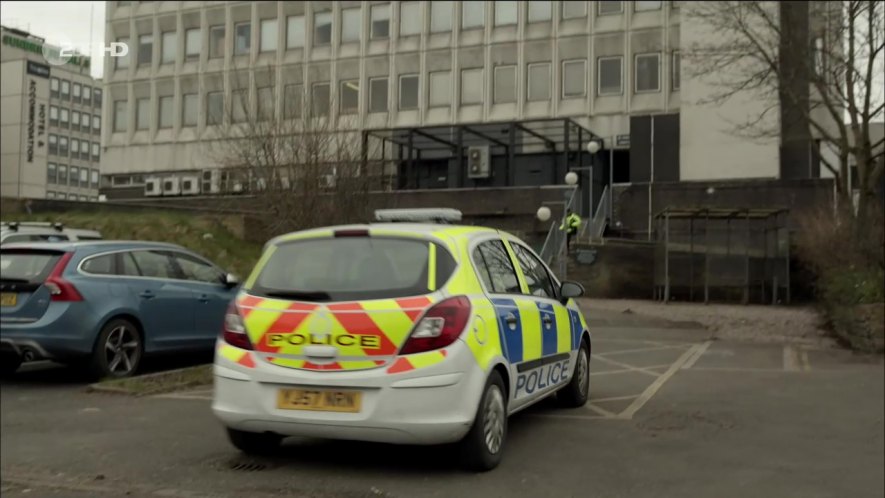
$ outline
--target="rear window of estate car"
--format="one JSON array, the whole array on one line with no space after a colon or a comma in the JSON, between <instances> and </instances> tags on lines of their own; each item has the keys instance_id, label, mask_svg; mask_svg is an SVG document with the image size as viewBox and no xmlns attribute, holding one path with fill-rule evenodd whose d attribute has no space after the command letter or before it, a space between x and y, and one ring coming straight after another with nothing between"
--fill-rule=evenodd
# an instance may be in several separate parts
<instances>
[{"instance_id":1,"label":"rear window of estate car","mask_svg":"<svg viewBox=\"0 0 885 498\"><path fill-rule=\"evenodd\" d=\"M319 302L385 299L427 294L443 285L454 271L456 264L449 252L440 245L425 240L413 239L370 237L343 237L302 240L278 245L260 272L251 290L255 294L294 300ZM430 245L435 251L435 282L429 282Z\"/></svg>"},{"instance_id":2,"label":"rear window of estate car","mask_svg":"<svg viewBox=\"0 0 885 498\"><path fill-rule=\"evenodd\" d=\"M0 280L8 282L31 283L42 283L52 270L62 254L56 252L32 251L25 250L7 250L0 252Z\"/></svg>"}]
</instances>

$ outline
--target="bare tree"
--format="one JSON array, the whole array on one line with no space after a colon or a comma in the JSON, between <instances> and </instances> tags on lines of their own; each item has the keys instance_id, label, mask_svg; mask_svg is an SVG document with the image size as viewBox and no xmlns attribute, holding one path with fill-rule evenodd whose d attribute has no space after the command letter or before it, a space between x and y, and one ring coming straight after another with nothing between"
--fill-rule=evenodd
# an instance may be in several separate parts
<instances>
[{"instance_id":1,"label":"bare tree","mask_svg":"<svg viewBox=\"0 0 885 498\"><path fill-rule=\"evenodd\" d=\"M699 104L718 104L740 95L754 95L766 104L765 112L735 125L735 132L745 136L758 138L778 136L783 129L773 129L778 120L764 119L769 112L776 112L781 102L786 113L780 116L780 123L809 139L817 138L834 152L835 161L821 154L821 163L834 175L840 197L849 196L850 157L854 159L857 170L857 183L852 186L860 191L857 213L864 217L869 206L875 205L875 192L883 173L883 141L871 139L870 123L882 118L885 93L881 79L885 54L885 3L873 0L850 0L826 2L723 1L719 2L684 2L687 17L694 23L700 23L716 36L688 47L686 56L693 76L706 79L714 89L714 93ZM796 138L781 136L782 140Z\"/></svg>"},{"instance_id":2,"label":"bare tree","mask_svg":"<svg viewBox=\"0 0 885 498\"><path fill-rule=\"evenodd\" d=\"M313 92L306 92L300 84L275 86L273 69L255 71L254 75L231 73L229 86L232 90L225 100L224 115L212 119L220 121L217 145L212 154L228 179L227 186L240 185L242 192L250 194L254 200L252 208L264 212L265 229L272 234L334 224L366 221L370 213L370 191L379 177L381 164L372 159L378 151L364 150L355 114L334 115L338 103L333 90L323 91L322 86ZM255 78L255 85L249 85L249 77ZM257 88L250 97L249 87Z\"/></svg>"}]
</instances>

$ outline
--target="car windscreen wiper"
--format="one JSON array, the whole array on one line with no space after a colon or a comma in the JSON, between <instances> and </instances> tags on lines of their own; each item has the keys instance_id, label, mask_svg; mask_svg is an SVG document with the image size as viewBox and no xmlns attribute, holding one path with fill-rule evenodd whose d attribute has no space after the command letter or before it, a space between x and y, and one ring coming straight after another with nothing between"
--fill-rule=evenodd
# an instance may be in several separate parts
<instances>
[{"instance_id":1,"label":"car windscreen wiper","mask_svg":"<svg viewBox=\"0 0 885 498\"><path fill-rule=\"evenodd\" d=\"M264 292L267 296L288 299L307 301L327 301L331 300L331 296L327 292L321 291L300 291L272 290L268 290Z\"/></svg>"}]
</instances>

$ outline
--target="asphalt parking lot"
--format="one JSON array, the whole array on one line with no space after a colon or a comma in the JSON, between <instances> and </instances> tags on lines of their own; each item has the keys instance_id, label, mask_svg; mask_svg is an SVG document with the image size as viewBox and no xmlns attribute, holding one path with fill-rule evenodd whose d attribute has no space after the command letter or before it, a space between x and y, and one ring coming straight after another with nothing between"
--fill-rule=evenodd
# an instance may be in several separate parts
<instances>
[{"instance_id":1,"label":"asphalt parking lot","mask_svg":"<svg viewBox=\"0 0 885 498\"><path fill-rule=\"evenodd\" d=\"M481 475L460 471L455 453L449 447L404 447L361 443L290 440L279 457L259 459L240 456L229 444L209 409L209 389L146 398L90 393L64 369L34 365L0 386L0 449L3 496L155 496L178 497L227 496L363 497L539 496L652 497L880 497L884 494L885 438L883 431L883 364L881 358L860 357L841 350L811 350L785 345L710 341L704 330L609 322L593 328L594 350L591 365L591 402L585 408L562 410L546 402L513 417L505 460L498 469Z\"/></svg>"}]
</instances>

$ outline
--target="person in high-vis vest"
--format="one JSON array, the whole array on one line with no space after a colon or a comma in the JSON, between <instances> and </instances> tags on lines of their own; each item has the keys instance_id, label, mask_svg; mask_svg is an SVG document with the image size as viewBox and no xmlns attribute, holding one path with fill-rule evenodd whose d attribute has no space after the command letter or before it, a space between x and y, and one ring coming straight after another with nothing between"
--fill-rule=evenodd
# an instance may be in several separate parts
<instances>
[{"instance_id":1,"label":"person in high-vis vest","mask_svg":"<svg viewBox=\"0 0 885 498\"><path fill-rule=\"evenodd\" d=\"M560 229L566 231L567 235L567 251L570 249L572 237L576 234L581 223L581 219L579 215L573 212L569 209L565 218L564 219Z\"/></svg>"}]
</instances>

